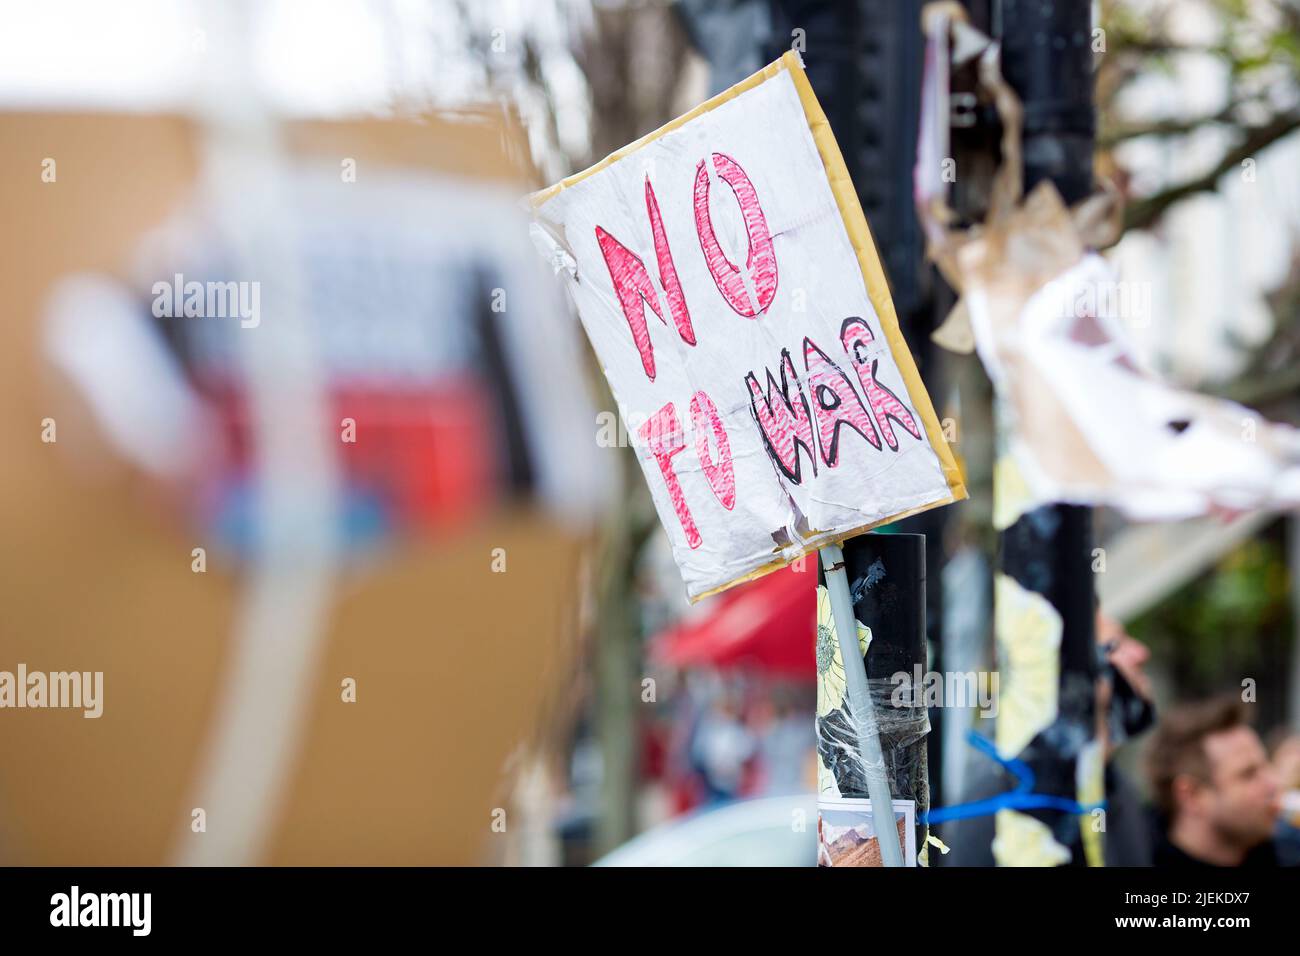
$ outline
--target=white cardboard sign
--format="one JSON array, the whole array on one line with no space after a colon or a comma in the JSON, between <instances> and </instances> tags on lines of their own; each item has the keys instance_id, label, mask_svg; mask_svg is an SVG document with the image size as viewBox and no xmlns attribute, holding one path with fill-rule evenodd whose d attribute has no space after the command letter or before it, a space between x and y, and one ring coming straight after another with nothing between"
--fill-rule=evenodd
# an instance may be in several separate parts
<instances>
[{"instance_id":1,"label":"white cardboard sign","mask_svg":"<svg viewBox=\"0 0 1300 956\"><path fill-rule=\"evenodd\" d=\"M616 399L692 600L788 563L817 548L911 513L963 498L965 489L896 321L882 269L837 146L795 54L785 58L592 168L532 197L538 238L564 276Z\"/></svg>"}]
</instances>

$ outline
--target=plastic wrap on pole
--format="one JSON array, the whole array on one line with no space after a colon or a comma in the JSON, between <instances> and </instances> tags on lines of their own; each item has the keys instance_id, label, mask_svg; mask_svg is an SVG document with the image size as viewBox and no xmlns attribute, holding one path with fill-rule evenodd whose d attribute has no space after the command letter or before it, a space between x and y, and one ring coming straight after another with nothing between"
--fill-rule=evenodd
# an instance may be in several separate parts
<instances>
[{"instance_id":1,"label":"plastic wrap on pole","mask_svg":"<svg viewBox=\"0 0 1300 956\"><path fill-rule=\"evenodd\" d=\"M844 542L843 551L882 755L904 846L912 849L905 862L913 863L917 849L925 847L927 832L923 822L929 806L928 767L925 740L930 728L926 707L914 706L910 691L917 666L924 670L926 660L924 535L867 534ZM879 865L870 847L862 842L871 819L858 802L868 798L864 760L858 746L823 572L819 577L817 634L818 698L817 706L820 861L830 865ZM909 821L914 832L903 832Z\"/></svg>"}]
</instances>

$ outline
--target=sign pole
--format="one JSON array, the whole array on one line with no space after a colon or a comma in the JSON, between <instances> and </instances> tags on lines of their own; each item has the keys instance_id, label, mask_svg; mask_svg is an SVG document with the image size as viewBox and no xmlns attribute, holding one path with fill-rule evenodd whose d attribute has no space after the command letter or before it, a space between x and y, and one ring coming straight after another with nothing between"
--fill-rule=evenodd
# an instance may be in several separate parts
<instances>
[{"instance_id":1,"label":"sign pole","mask_svg":"<svg viewBox=\"0 0 1300 956\"><path fill-rule=\"evenodd\" d=\"M873 822L884 866L904 866L892 803L892 798L870 694L865 664L857 638L858 631L842 551L838 545L827 545L819 550L845 674L847 692L872 807Z\"/></svg>"}]
</instances>

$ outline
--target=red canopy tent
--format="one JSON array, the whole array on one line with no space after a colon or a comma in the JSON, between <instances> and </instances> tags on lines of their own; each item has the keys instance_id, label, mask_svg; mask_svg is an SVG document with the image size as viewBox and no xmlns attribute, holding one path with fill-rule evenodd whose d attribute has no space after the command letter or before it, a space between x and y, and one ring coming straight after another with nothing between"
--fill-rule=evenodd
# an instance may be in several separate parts
<instances>
[{"instance_id":1,"label":"red canopy tent","mask_svg":"<svg viewBox=\"0 0 1300 956\"><path fill-rule=\"evenodd\" d=\"M810 560L801 571L789 566L705 601L699 612L653 638L650 652L658 662L678 667L744 668L812 681L816 675L814 632L816 616L816 571Z\"/></svg>"}]
</instances>

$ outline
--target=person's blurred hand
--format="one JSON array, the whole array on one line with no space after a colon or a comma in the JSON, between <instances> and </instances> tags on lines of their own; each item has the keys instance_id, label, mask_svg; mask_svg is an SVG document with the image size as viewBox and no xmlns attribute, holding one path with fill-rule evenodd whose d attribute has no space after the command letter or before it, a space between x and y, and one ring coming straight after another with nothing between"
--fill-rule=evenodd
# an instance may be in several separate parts
<instances>
[{"instance_id":1,"label":"person's blurred hand","mask_svg":"<svg viewBox=\"0 0 1300 956\"><path fill-rule=\"evenodd\" d=\"M1108 660L1138 694L1147 700L1151 700L1152 690L1151 681L1144 668L1151 656L1148 647L1126 632L1121 622L1099 611L1096 623L1097 639L1104 649Z\"/></svg>"}]
</instances>

